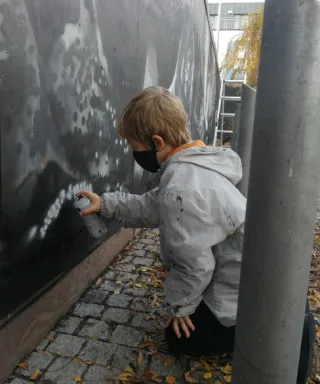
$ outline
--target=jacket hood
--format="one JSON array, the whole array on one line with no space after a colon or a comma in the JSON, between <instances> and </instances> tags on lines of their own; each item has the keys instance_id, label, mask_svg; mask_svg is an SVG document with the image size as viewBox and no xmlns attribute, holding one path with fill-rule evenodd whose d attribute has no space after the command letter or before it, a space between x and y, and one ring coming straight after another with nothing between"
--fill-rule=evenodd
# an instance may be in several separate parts
<instances>
[{"instance_id":1,"label":"jacket hood","mask_svg":"<svg viewBox=\"0 0 320 384\"><path fill-rule=\"evenodd\" d=\"M232 184L236 185L242 178L242 166L240 157L235 152L230 149L223 149L220 147L208 146L198 147L200 146L195 146L179 151L162 164L161 168L163 170L173 163L187 163L211 170L220 174L228 179Z\"/></svg>"}]
</instances>

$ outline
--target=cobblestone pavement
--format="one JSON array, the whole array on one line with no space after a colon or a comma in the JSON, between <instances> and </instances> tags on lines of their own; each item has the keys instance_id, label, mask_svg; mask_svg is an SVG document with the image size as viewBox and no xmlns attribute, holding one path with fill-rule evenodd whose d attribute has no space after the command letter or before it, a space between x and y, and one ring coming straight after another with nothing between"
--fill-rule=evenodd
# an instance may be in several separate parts
<instances>
[{"instance_id":1,"label":"cobblestone pavement","mask_svg":"<svg viewBox=\"0 0 320 384\"><path fill-rule=\"evenodd\" d=\"M161 306L163 299L162 283L166 274L160 260L158 230L149 230L144 232L124 250L104 273L37 348L20 364L6 383L17 384L37 383L42 384L66 384L78 382L86 384L115 383L142 383L149 384L160 383L171 384L187 382L192 383L223 384L231 382L231 356L220 356L196 361L185 357L176 358L167 353L163 335L164 320L155 310ZM317 334L320 338L320 247L320 227L317 225L309 289L309 298L314 310L317 326ZM315 366L315 374L320 373L318 362Z\"/></svg>"},{"instance_id":2,"label":"cobblestone pavement","mask_svg":"<svg viewBox=\"0 0 320 384\"><path fill-rule=\"evenodd\" d=\"M7 383L13 384L44 383L66 384L78 382L94 384L109 382L116 383L118 378L137 383L165 383L172 384L184 381L185 376L188 382L202 381L204 375L212 380L212 384L217 381L221 383L228 382L230 375L227 357L219 361L219 366L215 373L205 372L209 369L207 361L200 363L183 357L176 358L168 354L163 339L164 319L154 313L163 301L162 284L165 274L162 264L160 260L158 230L143 231L141 236L128 246L124 251L85 294L47 337L17 368ZM216 361L210 362L212 368Z\"/></svg>"}]
</instances>

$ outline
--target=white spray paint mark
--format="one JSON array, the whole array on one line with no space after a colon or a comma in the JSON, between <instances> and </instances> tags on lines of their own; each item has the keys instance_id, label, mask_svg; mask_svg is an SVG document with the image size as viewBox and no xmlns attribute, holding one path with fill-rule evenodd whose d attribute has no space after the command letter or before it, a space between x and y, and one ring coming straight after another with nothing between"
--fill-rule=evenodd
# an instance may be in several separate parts
<instances>
[{"instance_id":1,"label":"white spray paint mark","mask_svg":"<svg viewBox=\"0 0 320 384\"><path fill-rule=\"evenodd\" d=\"M151 46L147 49L146 57L146 61L144 78L144 82L143 87L145 88L158 84L159 78L159 74L157 64L157 59L155 47Z\"/></svg>"},{"instance_id":2,"label":"white spray paint mark","mask_svg":"<svg viewBox=\"0 0 320 384\"><path fill-rule=\"evenodd\" d=\"M288 177L291 178L293 174L293 167L290 167L289 173Z\"/></svg>"}]
</instances>

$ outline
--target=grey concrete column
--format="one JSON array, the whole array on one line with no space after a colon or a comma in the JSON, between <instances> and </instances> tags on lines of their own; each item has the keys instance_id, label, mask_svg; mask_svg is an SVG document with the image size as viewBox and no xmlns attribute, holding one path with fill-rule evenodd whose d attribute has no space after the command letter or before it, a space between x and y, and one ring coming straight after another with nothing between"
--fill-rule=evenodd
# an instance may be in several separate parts
<instances>
[{"instance_id":1,"label":"grey concrete column","mask_svg":"<svg viewBox=\"0 0 320 384\"><path fill-rule=\"evenodd\" d=\"M320 136L320 0L266 0L263 34L252 150L246 222L234 361L233 384L296 384L311 255L319 179L320 154L319 150Z\"/></svg>"}]
</instances>

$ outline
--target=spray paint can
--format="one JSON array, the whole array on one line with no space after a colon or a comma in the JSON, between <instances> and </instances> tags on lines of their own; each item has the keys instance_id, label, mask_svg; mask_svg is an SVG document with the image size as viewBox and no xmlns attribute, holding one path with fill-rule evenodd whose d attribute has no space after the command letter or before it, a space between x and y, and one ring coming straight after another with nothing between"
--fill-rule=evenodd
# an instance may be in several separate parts
<instances>
[{"instance_id":1,"label":"spray paint can","mask_svg":"<svg viewBox=\"0 0 320 384\"><path fill-rule=\"evenodd\" d=\"M99 214L95 213L85 216L81 216L87 229L89 233L92 237L97 239L102 237L106 235L107 231L107 229L104 222ZM90 207L91 203L90 199L84 196L76 196L76 199L74 204L75 208L78 210L79 214L81 211Z\"/></svg>"}]
</instances>

